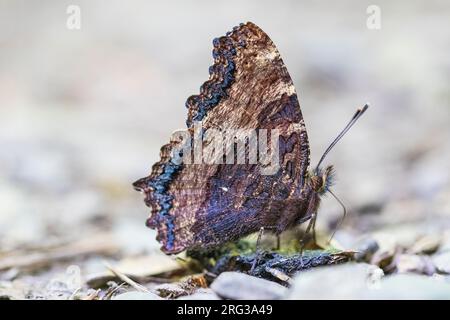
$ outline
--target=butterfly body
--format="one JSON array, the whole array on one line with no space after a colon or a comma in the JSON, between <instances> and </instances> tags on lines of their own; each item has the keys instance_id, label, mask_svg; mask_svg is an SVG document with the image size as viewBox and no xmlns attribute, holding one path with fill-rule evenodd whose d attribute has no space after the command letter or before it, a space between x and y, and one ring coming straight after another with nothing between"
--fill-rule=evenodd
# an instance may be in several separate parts
<instances>
[{"instance_id":1,"label":"butterfly body","mask_svg":"<svg viewBox=\"0 0 450 320\"><path fill-rule=\"evenodd\" d=\"M239 148L233 141L250 139L241 130L277 130L278 140L279 168L270 174L264 174L266 167L260 163L239 163L235 153L230 164L223 155L210 154L208 162L196 163L186 163L186 153L180 152L181 147L197 148L192 140L188 142L175 138L161 149L161 160L152 167L152 174L133 183L135 189L144 193L146 205L152 208L146 225L158 230L157 240L162 243L162 250L170 255L190 248L215 246L228 241L232 241L257 231L262 227L278 234L308 220L319 209L320 195L324 193L331 182L331 170L309 172L309 144L305 126L293 83L277 49L270 39L259 27L250 22L236 27L226 35L213 41L213 52L214 64L210 68L210 78L200 87L200 94L189 97L186 103L188 110L187 128L180 135L196 136L196 124L201 123L201 138L211 132L228 133L239 132L224 145L225 154L230 154ZM251 150L244 146L245 158L250 157ZM212 141L203 141L203 148L212 145Z\"/></svg>"}]
</instances>

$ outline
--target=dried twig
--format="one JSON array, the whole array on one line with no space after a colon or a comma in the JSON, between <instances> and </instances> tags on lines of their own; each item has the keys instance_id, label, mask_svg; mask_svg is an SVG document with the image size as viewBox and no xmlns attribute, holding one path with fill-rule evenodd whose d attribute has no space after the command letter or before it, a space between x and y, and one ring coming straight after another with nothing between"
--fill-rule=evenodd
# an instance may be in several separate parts
<instances>
[{"instance_id":1,"label":"dried twig","mask_svg":"<svg viewBox=\"0 0 450 320\"><path fill-rule=\"evenodd\" d=\"M113 295L125 285L125 282L124 282L120 284L115 287L110 289L107 293L103 299L104 300L110 300Z\"/></svg>"},{"instance_id":2,"label":"dried twig","mask_svg":"<svg viewBox=\"0 0 450 320\"><path fill-rule=\"evenodd\" d=\"M150 293L150 292L147 288L143 286L131 279L127 276L121 272L115 269L110 265L106 262L104 262L105 265L108 270L109 270L120 279L128 284L135 289L142 292Z\"/></svg>"}]
</instances>

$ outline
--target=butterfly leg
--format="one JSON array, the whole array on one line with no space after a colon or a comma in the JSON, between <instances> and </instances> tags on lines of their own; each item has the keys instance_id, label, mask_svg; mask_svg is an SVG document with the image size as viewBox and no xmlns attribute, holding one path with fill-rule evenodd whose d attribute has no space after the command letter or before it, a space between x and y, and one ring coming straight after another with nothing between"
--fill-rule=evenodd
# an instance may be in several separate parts
<instances>
[{"instance_id":1,"label":"butterfly leg","mask_svg":"<svg viewBox=\"0 0 450 320\"><path fill-rule=\"evenodd\" d=\"M315 239L315 234L314 229L316 218L316 213L312 213L310 220L307 227L305 231L305 233L300 242L300 246L301 246L300 250L301 260L301 265L302 269L304 267L303 260L303 254L304 248L306 244L306 239L312 227L313 229L313 236Z\"/></svg>"},{"instance_id":2,"label":"butterfly leg","mask_svg":"<svg viewBox=\"0 0 450 320\"><path fill-rule=\"evenodd\" d=\"M315 213L314 216L312 219L313 219L312 224L312 235L314 244L317 244L316 231L316 227L315 229L316 224L317 216Z\"/></svg>"},{"instance_id":3,"label":"butterfly leg","mask_svg":"<svg viewBox=\"0 0 450 320\"><path fill-rule=\"evenodd\" d=\"M260 248L260 244L262 236L264 232L264 227L261 227L259 231L258 236L256 243L256 251L254 260L252 266L250 270L250 274L252 274L256 266L261 254Z\"/></svg>"},{"instance_id":4,"label":"butterfly leg","mask_svg":"<svg viewBox=\"0 0 450 320\"><path fill-rule=\"evenodd\" d=\"M280 249L281 241L281 234L276 230L278 229L277 226L265 226L267 227L263 227L267 230L271 230L275 233L276 239L276 245L275 250L279 250Z\"/></svg>"}]
</instances>

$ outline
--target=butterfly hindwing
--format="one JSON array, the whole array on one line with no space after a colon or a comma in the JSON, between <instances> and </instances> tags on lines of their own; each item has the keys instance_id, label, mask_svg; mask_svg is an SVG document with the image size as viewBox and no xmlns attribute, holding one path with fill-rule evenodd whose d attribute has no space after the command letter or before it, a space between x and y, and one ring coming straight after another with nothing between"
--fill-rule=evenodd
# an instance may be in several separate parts
<instances>
[{"instance_id":1,"label":"butterfly hindwing","mask_svg":"<svg viewBox=\"0 0 450 320\"><path fill-rule=\"evenodd\" d=\"M174 152L182 142L174 140L161 149L161 160L153 166L151 175L134 183L136 188L145 192L147 205L153 209L147 222L148 226L158 229L158 239L162 244L162 250L167 253L175 253L197 246L205 247L215 245L247 235L263 227L283 230L286 226L295 222L295 213L303 204L301 200L304 180L309 163L309 147L307 135L296 93L290 76L275 46L267 35L252 22L236 27L225 36L214 40L214 64L210 69L210 79L201 87L200 94L189 98L185 104L188 108L187 133L194 137L196 127L200 121L203 134L213 129L223 133L233 132L237 129L256 129L279 130L279 169L270 174L263 174L264 165L259 162L250 164L226 164L224 158L212 163L193 164L181 163ZM226 144L225 153L237 150L235 144ZM247 146L245 150L246 160L250 151ZM222 159L224 163L218 164Z\"/></svg>"}]
</instances>

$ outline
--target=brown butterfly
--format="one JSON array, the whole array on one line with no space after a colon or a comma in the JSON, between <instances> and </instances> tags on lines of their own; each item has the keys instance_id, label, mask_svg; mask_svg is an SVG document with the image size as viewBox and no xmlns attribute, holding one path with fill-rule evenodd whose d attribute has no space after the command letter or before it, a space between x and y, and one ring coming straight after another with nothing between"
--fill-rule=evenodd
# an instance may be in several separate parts
<instances>
[{"instance_id":1,"label":"brown butterfly","mask_svg":"<svg viewBox=\"0 0 450 320\"><path fill-rule=\"evenodd\" d=\"M266 33L249 21L234 28L224 36L213 40L213 53L214 63L210 68L210 77L201 87L199 95L189 97L186 103L188 110L187 128L181 135L196 136L196 124L201 123L201 138L214 130L221 132L233 132L238 129L277 131L277 149L279 168L271 174L265 174L266 164L256 163L239 163L236 154L239 148L237 138L248 142L248 137L235 137L222 141L229 147L224 147L226 155L235 152L229 164L221 154L212 157L216 162L189 163L180 159L193 159L186 156L186 149L191 150L195 148L192 140L187 142L176 138L161 148L161 160L153 165L151 174L133 183L135 189L145 194L145 204L152 208L146 226L158 230L157 240L162 243L162 250L170 255L190 248L211 247L240 238L265 228L278 235L284 231L309 220L308 232L314 226L321 195L330 191L334 168L328 165L324 170L320 167L326 155L366 110L368 105L358 110L347 125L328 148L314 169L309 168L310 152L307 133L294 85L277 49ZM243 150L245 157L250 157L252 150L244 145ZM210 146L212 142L205 140L203 145Z\"/></svg>"}]
</instances>

